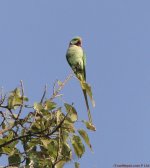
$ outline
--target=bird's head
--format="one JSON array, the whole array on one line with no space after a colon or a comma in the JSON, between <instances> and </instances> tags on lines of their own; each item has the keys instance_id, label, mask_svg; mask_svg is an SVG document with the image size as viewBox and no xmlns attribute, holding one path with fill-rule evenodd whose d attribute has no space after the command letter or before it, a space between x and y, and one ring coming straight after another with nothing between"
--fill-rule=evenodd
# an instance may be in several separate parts
<instances>
[{"instance_id":1,"label":"bird's head","mask_svg":"<svg viewBox=\"0 0 150 168\"><path fill-rule=\"evenodd\" d=\"M81 47L82 43L82 41L81 37L77 37L73 38L70 42L70 45L74 45L79 46Z\"/></svg>"}]
</instances>

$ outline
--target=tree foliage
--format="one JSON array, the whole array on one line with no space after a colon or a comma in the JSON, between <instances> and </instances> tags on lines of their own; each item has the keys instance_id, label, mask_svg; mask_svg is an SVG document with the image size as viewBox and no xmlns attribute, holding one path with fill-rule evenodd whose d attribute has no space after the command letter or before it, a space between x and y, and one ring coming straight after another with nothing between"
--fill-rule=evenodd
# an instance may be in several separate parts
<instances>
[{"instance_id":1,"label":"tree foliage","mask_svg":"<svg viewBox=\"0 0 150 168\"><path fill-rule=\"evenodd\" d=\"M71 73L64 82L57 81L57 84L55 84L52 96L47 98L47 87L45 87L44 92L40 101L36 103L35 101L33 105L29 105L29 101L24 92L23 82L21 81L20 87L16 88L7 95L1 92L0 105L0 157L5 156L8 160L8 165L4 165L7 167L9 166L20 167L27 167L31 168L34 167L38 168L42 167L49 168L61 168L68 162L73 161L72 155L75 154L78 158L82 157L85 151L85 143L92 151L92 147L87 133L87 129L90 130L95 131L94 125L84 120L79 123L85 125L85 129L79 129L76 125L77 121L79 122L77 112L74 106L64 102L64 106L60 106L57 100L60 96L60 92L67 82L71 79L72 75ZM74 161L74 167L79 168L79 163ZM88 86L88 92L92 98L92 93L90 88ZM85 86L86 89L86 83Z\"/></svg>"}]
</instances>

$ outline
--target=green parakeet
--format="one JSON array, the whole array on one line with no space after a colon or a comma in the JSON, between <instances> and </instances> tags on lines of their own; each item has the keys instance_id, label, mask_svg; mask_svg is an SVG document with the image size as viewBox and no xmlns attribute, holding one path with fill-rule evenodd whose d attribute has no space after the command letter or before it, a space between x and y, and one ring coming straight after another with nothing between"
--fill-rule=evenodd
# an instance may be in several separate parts
<instances>
[{"instance_id":1,"label":"green parakeet","mask_svg":"<svg viewBox=\"0 0 150 168\"><path fill-rule=\"evenodd\" d=\"M82 82L86 82L86 68L85 70L86 62L86 56L84 50L83 52L82 43L82 39L80 37L76 37L72 39L69 44L69 47L66 54L66 58L70 66L75 74L79 80L81 85L85 100L88 114L89 122L93 123L92 122L92 119L89 107L87 96L86 90L82 88Z\"/></svg>"}]
</instances>

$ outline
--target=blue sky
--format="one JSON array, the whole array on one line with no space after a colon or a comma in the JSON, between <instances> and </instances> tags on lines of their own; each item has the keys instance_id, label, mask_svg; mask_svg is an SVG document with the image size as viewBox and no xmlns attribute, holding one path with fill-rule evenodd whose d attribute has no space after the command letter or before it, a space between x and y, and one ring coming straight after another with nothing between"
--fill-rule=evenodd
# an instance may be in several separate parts
<instances>
[{"instance_id":1,"label":"blue sky","mask_svg":"<svg viewBox=\"0 0 150 168\"><path fill-rule=\"evenodd\" d=\"M57 79L63 80L71 71L66 61L65 55L70 39L77 35L82 37L85 51L87 55L87 80L91 85L96 103L96 107L92 110L94 123L97 127L97 131L90 134L91 143L93 144L94 153L92 154L89 149L81 160L81 167L92 168L111 168L115 164L150 164L150 108L150 68L149 64L150 60L150 20L150 12L149 8L150 4L150 0L92 0L79 0L73 1L69 0L57 1L42 0L22 1L16 0L10 1L0 1L0 52L1 64L0 68L1 76L0 85L7 92L19 85L20 78L24 81L25 91L26 95L30 97L31 102L40 100L43 88L47 82L51 94L54 81ZM79 117L82 119L87 117L83 96L77 81L72 79L63 91L65 100L70 103L74 102L79 112ZM65 168L71 168L72 164L67 164ZM0 165L4 164L2 160Z\"/></svg>"}]
</instances>

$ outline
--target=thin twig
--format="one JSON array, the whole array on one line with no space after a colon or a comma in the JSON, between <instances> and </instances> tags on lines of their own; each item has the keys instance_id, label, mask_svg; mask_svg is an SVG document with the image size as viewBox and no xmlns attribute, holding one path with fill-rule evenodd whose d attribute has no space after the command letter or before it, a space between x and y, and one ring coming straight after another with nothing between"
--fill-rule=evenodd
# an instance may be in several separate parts
<instances>
[{"instance_id":1,"label":"thin twig","mask_svg":"<svg viewBox=\"0 0 150 168\"><path fill-rule=\"evenodd\" d=\"M11 109L9 108L7 108L11 115L14 120L16 120L16 118L13 113Z\"/></svg>"},{"instance_id":2,"label":"thin twig","mask_svg":"<svg viewBox=\"0 0 150 168\"><path fill-rule=\"evenodd\" d=\"M0 127L1 127L6 119L2 111L0 111L0 113L2 116L3 120L0 125Z\"/></svg>"},{"instance_id":3,"label":"thin twig","mask_svg":"<svg viewBox=\"0 0 150 168\"><path fill-rule=\"evenodd\" d=\"M22 103L21 103L19 112L17 116L16 120L20 117L24 104L24 90L23 81L21 80L20 82L21 86L22 98L21 96L22 100Z\"/></svg>"},{"instance_id":4,"label":"thin twig","mask_svg":"<svg viewBox=\"0 0 150 168\"><path fill-rule=\"evenodd\" d=\"M0 105L1 106L4 102L6 98L6 93L4 96L3 89L4 88L1 88L1 92Z\"/></svg>"},{"instance_id":5,"label":"thin twig","mask_svg":"<svg viewBox=\"0 0 150 168\"><path fill-rule=\"evenodd\" d=\"M59 93L70 79L75 75L71 72L67 78L66 78L64 82L63 81L59 88L55 91L50 99L51 102L56 96L57 98L57 96Z\"/></svg>"},{"instance_id":6,"label":"thin twig","mask_svg":"<svg viewBox=\"0 0 150 168\"><path fill-rule=\"evenodd\" d=\"M45 85L44 92L40 102L42 104L44 100L47 90L47 85Z\"/></svg>"},{"instance_id":7,"label":"thin twig","mask_svg":"<svg viewBox=\"0 0 150 168\"><path fill-rule=\"evenodd\" d=\"M53 95L55 93L56 89L55 90L56 86L56 85L58 81L59 80L55 80L53 87Z\"/></svg>"}]
</instances>

